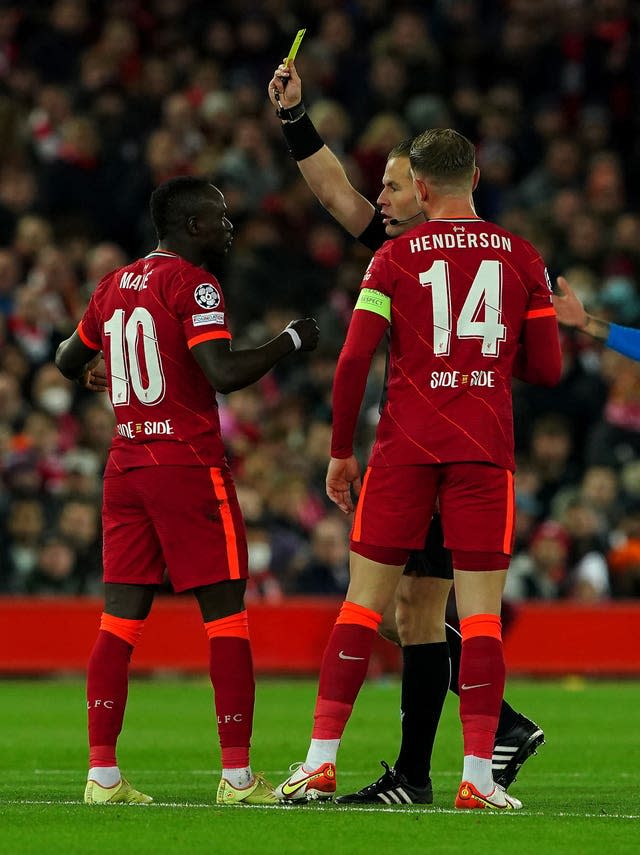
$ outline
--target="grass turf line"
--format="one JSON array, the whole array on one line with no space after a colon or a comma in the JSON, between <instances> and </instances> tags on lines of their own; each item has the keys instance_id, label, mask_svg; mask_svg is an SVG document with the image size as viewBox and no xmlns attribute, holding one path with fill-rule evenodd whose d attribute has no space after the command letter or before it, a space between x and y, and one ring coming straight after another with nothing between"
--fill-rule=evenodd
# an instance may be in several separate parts
<instances>
[{"instance_id":1,"label":"grass turf line","mask_svg":"<svg viewBox=\"0 0 640 855\"><path fill-rule=\"evenodd\" d=\"M399 852L473 853L590 853L635 851L639 809L632 757L639 755L640 735L633 725L640 702L639 683L514 683L507 694L514 705L543 725L547 740L538 757L528 761L512 791L524 801L525 810L516 814L462 813L451 810L461 764L461 744L456 699L449 695L437 743L432 772L435 800L433 808L379 808L351 810L330 805L260 809L213 806L220 759L213 718L211 689L206 681L133 680L119 756L123 770L134 785L156 798L154 807L89 807L81 804L86 762L84 685L75 681L4 681L0 717L0 754L4 771L0 783L0 852L20 855L119 851L141 853L300 853L319 848L352 855L392 848ZM258 685L252 762L276 783L286 775L287 764L305 757L316 685L312 681L260 681ZM367 784L382 772L378 760L394 761L397 752L399 690L396 682L366 684L344 738L338 766L338 792L348 792Z\"/></svg>"}]
</instances>

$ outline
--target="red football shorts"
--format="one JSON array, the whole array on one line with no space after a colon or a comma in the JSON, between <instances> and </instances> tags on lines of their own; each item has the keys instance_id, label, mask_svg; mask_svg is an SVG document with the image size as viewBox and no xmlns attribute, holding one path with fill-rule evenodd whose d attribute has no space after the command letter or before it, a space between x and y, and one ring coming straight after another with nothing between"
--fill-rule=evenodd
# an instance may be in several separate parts
<instances>
[{"instance_id":1,"label":"red football shorts","mask_svg":"<svg viewBox=\"0 0 640 855\"><path fill-rule=\"evenodd\" d=\"M507 569L513 545L514 531L514 497L513 472L488 464L466 462L434 465L413 465L389 467L369 467L365 474L351 532L352 550L367 554L359 545L399 549L410 551L423 549L429 525L438 501L446 549L452 550L454 567L460 569ZM369 556L377 560L373 551Z\"/></svg>"},{"instance_id":2,"label":"red football shorts","mask_svg":"<svg viewBox=\"0 0 640 855\"><path fill-rule=\"evenodd\" d=\"M166 568L173 587L176 592L231 579L245 579L248 573L246 534L232 479L228 471L215 468L160 465L133 469L104 479L103 522L103 561L105 582L152 585L161 583Z\"/></svg>"}]
</instances>

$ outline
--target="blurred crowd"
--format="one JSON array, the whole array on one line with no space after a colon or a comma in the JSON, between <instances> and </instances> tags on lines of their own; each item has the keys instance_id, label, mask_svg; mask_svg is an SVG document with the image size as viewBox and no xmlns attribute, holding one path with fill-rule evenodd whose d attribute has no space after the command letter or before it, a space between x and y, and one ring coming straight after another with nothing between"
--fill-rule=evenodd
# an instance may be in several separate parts
<instances>
[{"instance_id":1,"label":"blurred crowd","mask_svg":"<svg viewBox=\"0 0 640 855\"><path fill-rule=\"evenodd\" d=\"M343 233L314 199L289 156L265 89L300 26L308 29L297 61L309 113L325 141L341 159L353 184L374 201L390 147L427 127L453 126L475 141L482 176L475 200L478 213L529 239L547 260L552 278L562 272L592 312L627 325L640 324L640 12L634 0L438 0L409 4L394 0L237 0L227 4L182 0L26 0L0 3L0 592L42 594L98 593L100 583L100 480L115 420L105 396L84 391L62 378L52 362L57 344L71 333L101 276L155 247L147 206L151 189L174 174L206 174L224 192L235 229L235 243L221 275L237 346L264 341L293 318L312 313L321 324L321 345L314 354L284 362L260 383L220 400L222 428L247 525L251 574L248 598L274 601L290 593L339 594L346 590L349 522L324 497L334 367L369 253ZM515 602L528 598L597 600L640 595L640 366L582 336L563 333L565 368L560 386L549 391L516 383L517 541L506 597ZM358 440L364 462L376 427L385 356L379 353L370 376Z\"/></svg>"}]
</instances>

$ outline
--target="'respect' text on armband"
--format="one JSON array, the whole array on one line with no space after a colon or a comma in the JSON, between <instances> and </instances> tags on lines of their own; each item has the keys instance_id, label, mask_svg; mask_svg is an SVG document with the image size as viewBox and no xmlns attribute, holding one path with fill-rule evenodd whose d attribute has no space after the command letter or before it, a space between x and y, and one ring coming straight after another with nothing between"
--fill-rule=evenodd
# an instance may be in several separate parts
<instances>
[{"instance_id":1,"label":"'respect' text on armband","mask_svg":"<svg viewBox=\"0 0 640 855\"><path fill-rule=\"evenodd\" d=\"M390 323L391 319L391 298L387 295L377 290L364 288L360 291L358 299L354 309L360 309L369 311L378 314L384 318Z\"/></svg>"}]
</instances>

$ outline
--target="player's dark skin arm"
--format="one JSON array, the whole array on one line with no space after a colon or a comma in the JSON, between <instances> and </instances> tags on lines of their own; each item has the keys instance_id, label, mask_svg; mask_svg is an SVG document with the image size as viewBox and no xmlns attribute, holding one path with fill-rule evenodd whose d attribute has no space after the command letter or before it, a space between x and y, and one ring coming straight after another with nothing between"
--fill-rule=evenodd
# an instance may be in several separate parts
<instances>
[{"instance_id":1,"label":"player's dark skin arm","mask_svg":"<svg viewBox=\"0 0 640 855\"><path fill-rule=\"evenodd\" d=\"M94 377L91 371L101 352L87 346L80 337L76 330L72 335L58 346L55 358L55 365L65 377L93 391L106 391L106 379L101 373L99 377Z\"/></svg>"},{"instance_id":2,"label":"player's dark skin arm","mask_svg":"<svg viewBox=\"0 0 640 855\"><path fill-rule=\"evenodd\" d=\"M266 374L276 363L296 349L291 336L285 331L260 347L236 351L232 350L230 341L225 339L215 339L203 342L192 348L192 353L207 378L215 390L223 394L227 394L250 385ZM314 318L307 318L294 321L290 326L298 335L301 341L300 351L308 351L315 349L320 333Z\"/></svg>"},{"instance_id":3,"label":"player's dark skin arm","mask_svg":"<svg viewBox=\"0 0 640 855\"><path fill-rule=\"evenodd\" d=\"M296 350L293 340L289 333L283 333L258 348L233 351L228 340L211 340L195 346L192 353L214 389L223 395L251 384L262 377L280 360ZM95 390L98 385L106 387L106 381L100 384L100 377L89 376L95 385L87 381L92 364L99 353L85 345L76 330L71 337L60 344L55 359L57 367L65 377ZM290 325L300 338L302 351L311 351L317 346L319 331L315 320L308 318L295 321Z\"/></svg>"}]
</instances>

